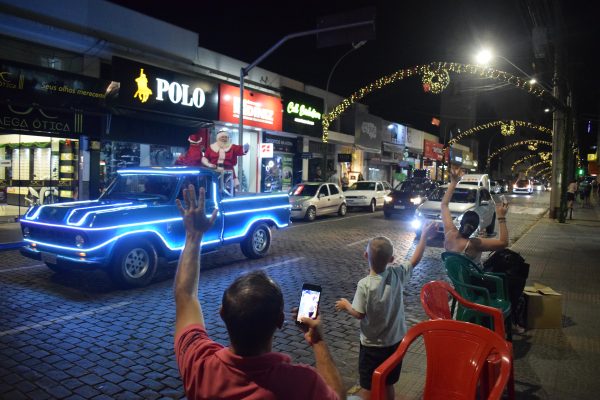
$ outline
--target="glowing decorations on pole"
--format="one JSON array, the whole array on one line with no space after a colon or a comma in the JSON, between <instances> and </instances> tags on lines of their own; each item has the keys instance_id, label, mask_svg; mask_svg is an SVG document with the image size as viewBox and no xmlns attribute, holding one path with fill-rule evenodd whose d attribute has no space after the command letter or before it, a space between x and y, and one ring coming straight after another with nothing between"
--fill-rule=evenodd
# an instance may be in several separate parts
<instances>
[{"instance_id":1,"label":"glowing decorations on pole","mask_svg":"<svg viewBox=\"0 0 600 400\"><path fill-rule=\"evenodd\" d=\"M444 69L437 70L433 70L426 68L423 74L421 79L424 91L427 92L437 94L441 93L448 85L450 81L450 79L448 71Z\"/></svg>"},{"instance_id":2,"label":"glowing decorations on pole","mask_svg":"<svg viewBox=\"0 0 600 400\"><path fill-rule=\"evenodd\" d=\"M516 131L514 121L511 120L508 124L504 123L501 123L500 126L501 130L501 134L504 136L509 136L514 135Z\"/></svg>"}]
</instances>

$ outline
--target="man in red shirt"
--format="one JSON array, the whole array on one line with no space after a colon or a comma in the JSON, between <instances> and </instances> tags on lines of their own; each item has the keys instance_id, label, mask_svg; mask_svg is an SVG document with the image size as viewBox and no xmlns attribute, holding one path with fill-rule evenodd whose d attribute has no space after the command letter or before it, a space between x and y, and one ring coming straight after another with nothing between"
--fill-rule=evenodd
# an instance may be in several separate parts
<instances>
[{"instance_id":1,"label":"man in red shirt","mask_svg":"<svg viewBox=\"0 0 600 400\"><path fill-rule=\"evenodd\" d=\"M216 218L217 210L213 211L211 218L206 218L204 203L204 191L201 187L197 201L194 187L190 185L183 192L185 208L178 199L177 204L182 215L186 233L185 247L180 257L175 279L174 291L176 306L175 352L186 395L190 399L332 399L345 398L342 380L324 340L319 319L303 318L306 329L305 338L311 345L315 355L316 369L306 365L292 364L289 356L271 351L274 332L283 325L284 318L282 293L278 285L262 272L254 272L240 277L224 292L220 314L229 332L230 344L227 348L211 340L206 332L201 306L198 299L198 286L200 270L200 245L204 232L210 228Z\"/></svg>"}]
</instances>

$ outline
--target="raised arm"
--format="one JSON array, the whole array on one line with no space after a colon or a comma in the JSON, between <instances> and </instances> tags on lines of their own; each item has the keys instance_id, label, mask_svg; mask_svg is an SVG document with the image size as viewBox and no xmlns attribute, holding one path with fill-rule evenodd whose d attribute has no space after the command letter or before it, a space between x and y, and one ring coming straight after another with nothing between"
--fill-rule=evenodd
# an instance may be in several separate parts
<instances>
[{"instance_id":1,"label":"raised arm","mask_svg":"<svg viewBox=\"0 0 600 400\"><path fill-rule=\"evenodd\" d=\"M508 232L506 222L506 215L508 211L508 203L500 203L496 205L496 214L499 227L499 238L497 239L475 238L471 240L475 248L480 251L492 251L501 250L508 247L509 242L508 237Z\"/></svg>"},{"instance_id":2,"label":"raised arm","mask_svg":"<svg viewBox=\"0 0 600 400\"><path fill-rule=\"evenodd\" d=\"M200 251L203 235L212 225L218 213L215 208L209 220L205 213L205 190L201 187L197 200L194 185L189 185L183 192L185 208L177 198L177 206L182 216L186 232L185 245L179 260L174 283L174 293L176 308L175 337L186 327L196 323L204 325L204 321L201 306L198 299L198 287L200 268Z\"/></svg>"},{"instance_id":3,"label":"raised arm","mask_svg":"<svg viewBox=\"0 0 600 400\"><path fill-rule=\"evenodd\" d=\"M441 202L441 215L445 233L449 232L454 229L456 229L452 217L449 207L449 204L457 184L460 179L462 175L461 169L459 167L451 165L449 172L451 180Z\"/></svg>"},{"instance_id":4,"label":"raised arm","mask_svg":"<svg viewBox=\"0 0 600 400\"><path fill-rule=\"evenodd\" d=\"M422 258L427 242L428 238L436 231L436 222L430 222L424 227L423 227L420 239L411 258L410 262L413 268L419 263Z\"/></svg>"}]
</instances>

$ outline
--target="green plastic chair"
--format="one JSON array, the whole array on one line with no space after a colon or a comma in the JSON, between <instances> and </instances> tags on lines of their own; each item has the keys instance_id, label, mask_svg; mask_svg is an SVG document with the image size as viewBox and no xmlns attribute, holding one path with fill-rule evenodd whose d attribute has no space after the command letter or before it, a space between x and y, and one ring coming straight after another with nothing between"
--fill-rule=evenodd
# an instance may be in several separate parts
<instances>
[{"instance_id":1,"label":"green plastic chair","mask_svg":"<svg viewBox=\"0 0 600 400\"><path fill-rule=\"evenodd\" d=\"M504 274L485 272L476 264L470 259L462 254L453 252L444 252L441 256L445 264L446 271L456 290L462 297L472 302L500 309L502 311L505 323L505 329L508 339L512 339L510 322L511 304L509 300ZM459 304L456 313L456 319L463 321L475 323L489 328L494 330L493 322L490 317L475 310L464 307Z\"/></svg>"}]
</instances>

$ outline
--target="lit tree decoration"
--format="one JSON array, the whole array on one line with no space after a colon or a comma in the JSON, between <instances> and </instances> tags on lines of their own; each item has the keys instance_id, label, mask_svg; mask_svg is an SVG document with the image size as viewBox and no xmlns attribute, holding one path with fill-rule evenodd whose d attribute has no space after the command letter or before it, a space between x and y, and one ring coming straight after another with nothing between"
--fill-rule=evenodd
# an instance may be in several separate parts
<instances>
[{"instance_id":1,"label":"lit tree decoration","mask_svg":"<svg viewBox=\"0 0 600 400\"><path fill-rule=\"evenodd\" d=\"M507 122L508 121L493 121L466 130L462 132L458 135L449 140L446 148L458 142L466 137L473 135L484 130L498 126L502 129L502 125L507 124ZM510 120L508 124L512 124L516 127L522 127L536 130L542 133L552 136L553 133L551 129L535 124L523 121L518 121Z\"/></svg>"},{"instance_id":2,"label":"lit tree decoration","mask_svg":"<svg viewBox=\"0 0 600 400\"><path fill-rule=\"evenodd\" d=\"M336 119L352 105L374 91L414 75L419 75L423 76L427 73L433 72L439 76L448 74L448 81L450 72L457 74L469 74L510 84L535 96L541 98L544 102L552 103L553 99L552 94L541 87L526 80L505 72L479 65L466 64L442 62L434 62L427 65L421 65L411 68L401 69L389 75L384 76L354 92L350 97L343 99L341 103L334 107L332 111L322 116L323 122L323 131L322 142L328 142L328 130L330 123ZM444 77L435 79L441 84L445 79Z\"/></svg>"},{"instance_id":3,"label":"lit tree decoration","mask_svg":"<svg viewBox=\"0 0 600 400\"><path fill-rule=\"evenodd\" d=\"M542 161L534 164L530 166L526 169L526 175L529 175L529 172L533 169L534 169L542 165L549 164L551 165L552 164L552 160L545 160L547 161ZM551 166L550 167L551 169Z\"/></svg>"},{"instance_id":4,"label":"lit tree decoration","mask_svg":"<svg viewBox=\"0 0 600 400\"><path fill-rule=\"evenodd\" d=\"M528 146L533 144L538 145L546 145L550 147L552 146L552 142L539 140L525 140L523 141L516 142L500 148L496 150L488 156L487 161L487 165L490 165L491 160L503 152L520 146Z\"/></svg>"},{"instance_id":5,"label":"lit tree decoration","mask_svg":"<svg viewBox=\"0 0 600 400\"><path fill-rule=\"evenodd\" d=\"M437 70L433 70L426 68L422 76L422 82L425 93L426 92L437 94L441 93L448 85L450 81L450 79L448 71L444 69Z\"/></svg>"},{"instance_id":6,"label":"lit tree decoration","mask_svg":"<svg viewBox=\"0 0 600 400\"><path fill-rule=\"evenodd\" d=\"M501 123L500 128L501 126L501 134L504 136L509 136L514 135L516 131L514 121L510 121L508 124L504 123Z\"/></svg>"},{"instance_id":7,"label":"lit tree decoration","mask_svg":"<svg viewBox=\"0 0 600 400\"><path fill-rule=\"evenodd\" d=\"M528 145L528 149L532 151L536 151L537 149L537 143L532 143Z\"/></svg>"},{"instance_id":8,"label":"lit tree decoration","mask_svg":"<svg viewBox=\"0 0 600 400\"><path fill-rule=\"evenodd\" d=\"M552 154L553 153L547 152L542 152L538 154L543 161L549 160L551 158Z\"/></svg>"}]
</instances>

